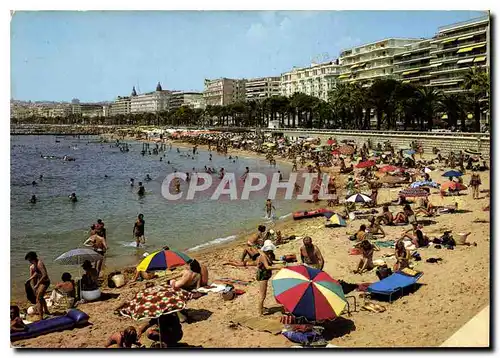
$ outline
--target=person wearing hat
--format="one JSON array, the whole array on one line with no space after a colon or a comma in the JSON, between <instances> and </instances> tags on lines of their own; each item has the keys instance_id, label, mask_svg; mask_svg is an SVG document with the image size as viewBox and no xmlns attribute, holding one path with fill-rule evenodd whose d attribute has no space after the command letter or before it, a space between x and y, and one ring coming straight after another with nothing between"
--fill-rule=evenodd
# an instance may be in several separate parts
<instances>
[{"instance_id":1,"label":"person wearing hat","mask_svg":"<svg viewBox=\"0 0 500 358\"><path fill-rule=\"evenodd\" d=\"M276 246L272 242L271 240L266 240L261 250L260 249L261 253L257 260L257 269L256 278L259 283L259 290L258 313L260 316L264 315L264 303L267 293L268 281L272 275L272 270L280 269L280 267L272 267L273 261L275 259L274 250L276 250Z\"/></svg>"}]
</instances>

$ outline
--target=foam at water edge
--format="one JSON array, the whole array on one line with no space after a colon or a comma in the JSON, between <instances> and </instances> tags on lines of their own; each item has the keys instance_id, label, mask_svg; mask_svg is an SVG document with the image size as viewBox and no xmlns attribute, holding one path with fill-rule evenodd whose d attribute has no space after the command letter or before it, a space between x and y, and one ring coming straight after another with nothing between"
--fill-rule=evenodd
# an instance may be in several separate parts
<instances>
[{"instance_id":1,"label":"foam at water edge","mask_svg":"<svg viewBox=\"0 0 500 358\"><path fill-rule=\"evenodd\" d=\"M292 213L289 213L285 215L279 217L280 221L282 219L284 219L292 215Z\"/></svg>"},{"instance_id":2,"label":"foam at water edge","mask_svg":"<svg viewBox=\"0 0 500 358\"><path fill-rule=\"evenodd\" d=\"M203 244L198 245L187 250L188 252L190 251L194 251L199 250L206 247L215 245L234 240L238 236L234 235L230 235L230 236L223 238L219 238L215 239Z\"/></svg>"}]
</instances>

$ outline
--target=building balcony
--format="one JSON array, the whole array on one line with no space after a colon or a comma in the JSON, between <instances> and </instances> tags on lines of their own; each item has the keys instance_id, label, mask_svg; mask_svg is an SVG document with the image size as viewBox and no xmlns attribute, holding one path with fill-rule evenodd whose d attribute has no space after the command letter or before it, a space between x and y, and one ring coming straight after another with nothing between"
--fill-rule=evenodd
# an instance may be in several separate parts
<instances>
[{"instance_id":1,"label":"building balcony","mask_svg":"<svg viewBox=\"0 0 500 358\"><path fill-rule=\"evenodd\" d=\"M429 72L433 75L437 75L447 73L456 72L467 71L470 69L473 64L468 65L470 66L464 65L466 66L456 66L439 69L440 70ZM486 65L476 65L479 67L486 67Z\"/></svg>"},{"instance_id":2,"label":"building balcony","mask_svg":"<svg viewBox=\"0 0 500 358\"><path fill-rule=\"evenodd\" d=\"M394 58L393 65L399 65L416 62L428 60L429 60L435 57L433 56L428 55L428 56L421 57L417 57L410 59L405 59L401 61L396 61Z\"/></svg>"},{"instance_id":3,"label":"building balcony","mask_svg":"<svg viewBox=\"0 0 500 358\"><path fill-rule=\"evenodd\" d=\"M443 36L432 41L431 40L431 44L444 44L449 43L455 41L462 41L467 40L474 37L475 36L479 36L485 34L487 29L485 28L481 30L470 31L472 30L466 30L461 32L463 33L457 33L452 35L444 36Z\"/></svg>"},{"instance_id":4,"label":"building balcony","mask_svg":"<svg viewBox=\"0 0 500 358\"><path fill-rule=\"evenodd\" d=\"M434 47L429 44L422 47L411 49L406 50L406 48L404 51L397 54L394 56L405 57L410 56L417 53L423 52L427 52L433 49L433 48Z\"/></svg>"},{"instance_id":5,"label":"building balcony","mask_svg":"<svg viewBox=\"0 0 500 358\"><path fill-rule=\"evenodd\" d=\"M470 50L466 50L468 49L472 49L481 48L486 46L486 41L477 42L475 41L470 41L466 43L457 44L451 47L445 49L441 49L435 50L430 52L431 55L440 54L438 53L452 52L456 51L456 53L462 53Z\"/></svg>"}]
</instances>

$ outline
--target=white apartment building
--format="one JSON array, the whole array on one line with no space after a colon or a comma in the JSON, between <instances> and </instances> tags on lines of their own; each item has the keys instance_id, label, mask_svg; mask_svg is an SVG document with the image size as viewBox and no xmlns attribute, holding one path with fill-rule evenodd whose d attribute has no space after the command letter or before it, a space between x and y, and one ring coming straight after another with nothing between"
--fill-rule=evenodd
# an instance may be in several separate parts
<instances>
[{"instance_id":1,"label":"white apartment building","mask_svg":"<svg viewBox=\"0 0 500 358\"><path fill-rule=\"evenodd\" d=\"M246 81L245 79L238 79L221 78L217 79L205 79L204 84L203 98L206 105L211 105L213 106L218 105L223 106L240 101L245 101L246 95L245 89Z\"/></svg>"},{"instance_id":2,"label":"white apartment building","mask_svg":"<svg viewBox=\"0 0 500 358\"><path fill-rule=\"evenodd\" d=\"M432 79L428 85L446 93L457 93L465 91L461 87L464 75L472 66L476 66L484 68L488 70L490 61L490 22L488 16L463 22L453 24L439 28L437 34L431 42L435 47L430 53L433 57L430 62L432 69L431 73Z\"/></svg>"},{"instance_id":3,"label":"white apartment building","mask_svg":"<svg viewBox=\"0 0 500 358\"><path fill-rule=\"evenodd\" d=\"M280 85L281 77L262 77L260 78L256 78L250 79L246 82L245 86L246 96L246 100L249 101L254 100L259 101L275 96L279 96L281 93Z\"/></svg>"},{"instance_id":4,"label":"white apartment building","mask_svg":"<svg viewBox=\"0 0 500 358\"><path fill-rule=\"evenodd\" d=\"M121 97L123 96L118 96L116 100L111 104L109 112L110 116L121 115L126 115L131 113L131 97L129 96ZM135 93L135 88L134 91Z\"/></svg>"},{"instance_id":5,"label":"white apartment building","mask_svg":"<svg viewBox=\"0 0 500 358\"><path fill-rule=\"evenodd\" d=\"M205 105L203 97L203 93L197 92L175 92L171 94L169 108L170 110L174 110L180 108L181 106L185 106L190 107L194 109L204 109Z\"/></svg>"},{"instance_id":6,"label":"white apartment building","mask_svg":"<svg viewBox=\"0 0 500 358\"><path fill-rule=\"evenodd\" d=\"M433 68L430 62L433 57L430 53L436 47L431 43L431 39L427 39L419 42L410 44L405 46L403 51L394 55L393 63L394 67L393 73L404 83L416 85L428 85L432 77L431 72Z\"/></svg>"},{"instance_id":7,"label":"white apartment building","mask_svg":"<svg viewBox=\"0 0 500 358\"><path fill-rule=\"evenodd\" d=\"M139 113L156 112L165 111L169 109L169 104L170 98L172 91L163 90L160 83L158 83L155 91L147 93L141 94L135 94L135 87L131 96L130 113Z\"/></svg>"},{"instance_id":8,"label":"white apartment building","mask_svg":"<svg viewBox=\"0 0 500 358\"><path fill-rule=\"evenodd\" d=\"M302 93L312 96L314 96L326 101L328 98L328 93L335 88L336 83L339 70L339 65L334 61L318 64L313 64L309 67L301 68L293 68L292 70L281 75L281 95L289 97L297 92Z\"/></svg>"},{"instance_id":9,"label":"white apartment building","mask_svg":"<svg viewBox=\"0 0 500 358\"><path fill-rule=\"evenodd\" d=\"M396 54L405 51L405 46L411 44L420 42L424 39L391 38L345 50L341 53L339 58L340 70L339 81L350 83L363 83L364 86L369 86L375 79L382 78L394 75L393 59Z\"/></svg>"}]
</instances>

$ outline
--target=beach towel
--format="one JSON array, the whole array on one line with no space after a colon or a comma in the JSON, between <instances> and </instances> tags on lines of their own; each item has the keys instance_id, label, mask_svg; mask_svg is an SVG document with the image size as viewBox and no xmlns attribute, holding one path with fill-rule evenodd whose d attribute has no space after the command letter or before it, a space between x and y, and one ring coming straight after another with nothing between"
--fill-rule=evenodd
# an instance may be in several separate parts
<instances>
[{"instance_id":1,"label":"beach towel","mask_svg":"<svg viewBox=\"0 0 500 358\"><path fill-rule=\"evenodd\" d=\"M270 318L265 318L254 315L248 314L244 314L235 317L231 319L231 322L253 330L272 333L273 335L277 335L281 333L282 329L282 324L278 321L274 319Z\"/></svg>"},{"instance_id":2,"label":"beach towel","mask_svg":"<svg viewBox=\"0 0 500 358\"><path fill-rule=\"evenodd\" d=\"M401 271L397 271L388 277L381 280L370 285L367 291L371 293L382 295L389 296L389 301L392 301L392 295L400 291L403 292L404 289L409 287L415 285L418 280L422 277L423 273L419 272L416 276L410 276Z\"/></svg>"},{"instance_id":3,"label":"beach towel","mask_svg":"<svg viewBox=\"0 0 500 358\"><path fill-rule=\"evenodd\" d=\"M375 243L378 247L383 248L393 248L395 244L395 241L393 240L388 240L386 241L375 241Z\"/></svg>"}]
</instances>

